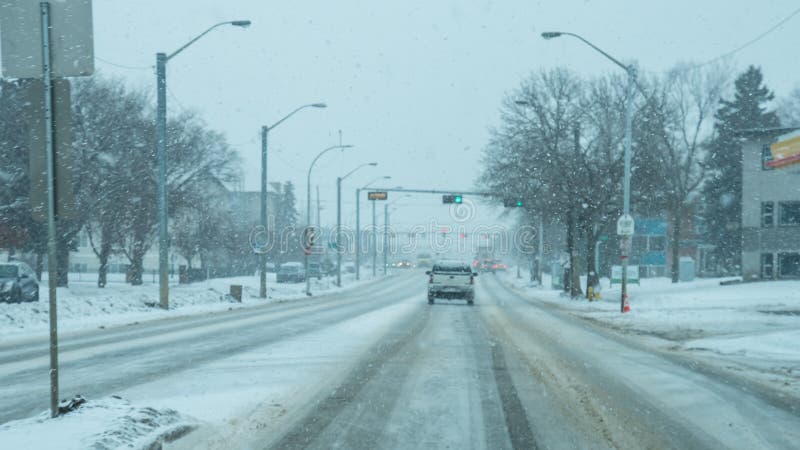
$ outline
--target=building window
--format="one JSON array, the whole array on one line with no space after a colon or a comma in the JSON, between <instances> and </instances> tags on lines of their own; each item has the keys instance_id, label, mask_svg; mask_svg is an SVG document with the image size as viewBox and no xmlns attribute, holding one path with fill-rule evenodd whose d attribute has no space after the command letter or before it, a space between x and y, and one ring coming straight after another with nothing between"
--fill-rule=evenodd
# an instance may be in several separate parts
<instances>
[{"instance_id":1,"label":"building window","mask_svg":"<svg viewBox=\"0 0 800 450\"><path fill-rule=\"evenodd\" d=\"M774 275L773 253L761 253L761 279L772 279Z\"/></svg>"},{"instance_id":2,"label":"building window","mask_svg":"<svg viewBox=\"0 0 800 450\"><path fill-rule=\"evenodd\" d=\"M649 251L664 251L666 248L666 237L662 236L651 236L649 243Z\"/></svg>"},{"instance_id":3,"label":"building window","mask_svg":"<svg viewBox=\"0 0 800 450\"><path fill-rule=\"evenodd\" d=\"M632 242L632 253L635 255L640 255L647 251L647 236L640 236L634 235Z\"/></svg>"},{"instance_id":4,"label":"building window","mask_svg":"<svg viewBox=\"0 0 800 450\"><path fill-rule=\"evenodd\" d=\"M789 202L779 202L779 225L784 226L800 226L800 201L793 201Z\"/></svg>"},{"instance_id":5,"label":"building window","mask_svg":"<svg viewBox=\"0 0 800 450\"><path fill-rule=\"evenodd\" d=\"M772 153L770 149L770 144L765 144L762 148L761 156L762 164L762 170L773 170L774 168L767 166L766 162L772 161L773 157L772 158Z\"/></svg>"},{"instance_id":6,"label":"building window","mask_svg":"<svg viewBox=\"0 0 800 450\"><path fill-rule=\"evenodd\" d=\"M774 224L774 202L768 201L770 202L761 202L761 226L765 228L768 227L772 227Z\"/></svg>"},{"instance_id":7,"label":"building window","mask_svg":"<svg viewBox=\"0 0 800 450\"><path fill-rule=\"evenodd\" d=\"M779 277L784 278L800 278L800 253L780 253L778 257Z\"/></svg>"}]
</instances>

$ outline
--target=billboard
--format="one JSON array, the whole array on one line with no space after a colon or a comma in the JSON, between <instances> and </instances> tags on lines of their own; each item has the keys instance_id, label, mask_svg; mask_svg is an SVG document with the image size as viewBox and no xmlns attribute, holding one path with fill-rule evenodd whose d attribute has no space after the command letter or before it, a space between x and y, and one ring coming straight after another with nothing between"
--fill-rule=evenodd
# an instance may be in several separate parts
<instances>
[{"instance_id":1,"label":"billboard","mask_svg":"<svg viewBox=\"0 0 800 450\"><path fill-rule=\"evenodd\" d=\"M800 163L800 130L778 137L777 142L770 145L770 150L773 160L765 162L767 166L775 168L788 166L796 163Z\"/></svg>"}]
</instances>

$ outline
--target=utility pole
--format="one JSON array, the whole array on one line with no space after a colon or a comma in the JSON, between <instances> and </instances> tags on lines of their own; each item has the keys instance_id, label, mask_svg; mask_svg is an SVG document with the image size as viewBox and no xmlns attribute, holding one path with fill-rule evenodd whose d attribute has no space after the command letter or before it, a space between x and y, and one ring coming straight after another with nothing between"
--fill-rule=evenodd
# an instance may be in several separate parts
<instances>
[{"instance_id":1,"label":"utility pole","mask_svg":"<svg viewBox=\"0 0 800 450\"><path fill-rule=\"evenodd\" d=\"M317 199L316 200L317 206L317 210L316 225L321 228L321 222L320 215L321 217L320 211L321 213L320 194L319 187L317 184L316 189L316 194Z\"/></svg>"},{"instance_id":2,"label":"utility pole","mask_svg":"<svg viewBox=\"0 0 800 450\"><path fill-rule=\"evenodd\" d=\"M388 215L388 204L384 204L384 225L383 248L383 271L384 277L387 273L388 260L387 262L388 255L388 238L389 234Z\"/></svg>"},{"instance_id":3,"label":"utility pole","mask_svg":"<svg viewBox=\"0 0 800 450\"><path fill-rule=\"evenodd\" d=\"M267 141L269 128L266 126L262 126L262 168L260 206L260 218L261 224L265 238L265 245L269 239L267 225L267 190L268 186L267 179ZM266 299L267 295L267 269L266 262L267 256L264 248L259 255L260 286L259 297Z\"/></svg>"},{"instance_id":4,"label":"utility pole","mask_svg":"<svg viewBox=\"0 0 800 450\"><path fill-rule=\"evenodd\" d=\"M337 176L337 212L336 243L337 265L337 272L336 283L337 287L341 287L341 274L342 254L341 241L342 243L341 216L341 190L342 178Z\"/></svg>"},{"instance_id":5,"label":"utility pole","mask_svg":"<svg viewBox=\"0 0 800 450\"><path fill-rule=\"evenodd\" d=\"M538 239L539 243L538 254L537 274L536 275L540 287L542 284L542 276L544 260L543 259L543 246L544 242L543 235L543 218L540 214L539 218L538 231Z\"/></svg>"},{"instance_id":6,"label":"utility pole","mask_svg":"<svg viewBox=\"0 0 800 450\"><path fill-rule=\"evenodd\" d=\"M361 246L360 214L360 195L361 189L356 188L356 216L355 239L355 275L356 281L360 280Z\"/></svg>"},{"instance_id":7,"label":"utility pole","mask_svg":"<svg viewBox=\"0 0 800 450\"><path fill-rule=\"evenodd\" d=\"M377 243L377 236L376 229L377 231L376 216L376 201L371 199L372 205L372 271L373 279L376 275Z\"/></svg>"}]
</instances>

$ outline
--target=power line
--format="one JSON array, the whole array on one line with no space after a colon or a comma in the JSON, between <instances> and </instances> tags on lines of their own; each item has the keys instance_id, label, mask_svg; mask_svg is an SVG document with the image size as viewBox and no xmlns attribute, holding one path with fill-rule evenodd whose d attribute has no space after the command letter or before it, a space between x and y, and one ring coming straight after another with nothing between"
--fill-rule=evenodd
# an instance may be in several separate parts
<instances>
[{"instance_id":1,"label":"power line","mask_svg":"<svg viewBox=\"0 0 800 450\"><path fill-rule=\"evenodd\" d=\"M152 70L155 66L131 66L115 63L95 55L95 59L106 64L116 67L124 69L133 70Z\"/></svg>"},{"instance_id":2,"label":"power line","mask_svg":"<svg viewBox=\"0 0 800 450\"><path fill-rule=\"evenodd\" d=\"M734 49L709 60L703 63L692 65L683 69L684 70L691 70L701 68L714 63L718 61L729 57L754 44L773 32L775 31L800 13L800 8L798 8L782 19L774 25L764 32Z\"/></svg>"}]
</instances>

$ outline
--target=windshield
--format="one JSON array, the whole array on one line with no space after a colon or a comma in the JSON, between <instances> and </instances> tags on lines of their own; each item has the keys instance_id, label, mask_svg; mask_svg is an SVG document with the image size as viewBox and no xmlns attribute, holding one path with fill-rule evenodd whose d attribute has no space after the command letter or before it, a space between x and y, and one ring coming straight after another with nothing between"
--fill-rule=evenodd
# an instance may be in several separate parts
<instances>
[{"instance_id":1,"label":"windshield","mask_svg":"<svg viewBox=\"0 0 800 450\"><path fill-rule=\"evenodd\" d=\"M0 278L16 278L18 274L18 267L14 265L0 265Z\"/></svg>"},{"instance_id":2,"label":"windshield","mask_svg":"<svg viewBox=\"0 0 800 450\"><path fill-rule=\"evenodd\" d=\"M549 0L265 1L261 0L0 0L0 449L729 449L798 449L800 438L800 0Z\"/></svg>"}]
</instances>

